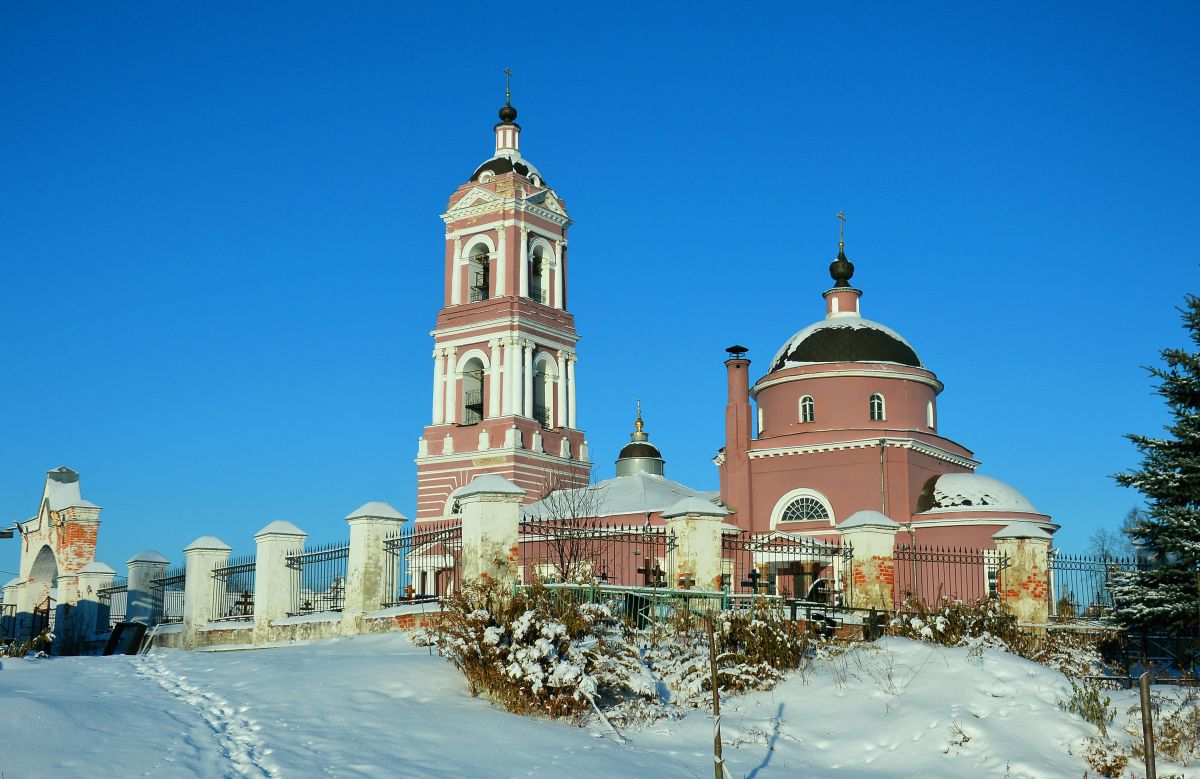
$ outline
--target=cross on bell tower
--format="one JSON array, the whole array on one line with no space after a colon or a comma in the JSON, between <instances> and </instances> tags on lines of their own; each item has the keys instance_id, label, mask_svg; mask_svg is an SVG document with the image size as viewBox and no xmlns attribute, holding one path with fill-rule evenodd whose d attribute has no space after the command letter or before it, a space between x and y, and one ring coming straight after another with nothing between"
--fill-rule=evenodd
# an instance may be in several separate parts
<instances>
[{"instance_id":1,"label":"cross on bell tower","mask_svg":"<svg viewBox=\"0 0 1200 779\"><path fill-rule=\"evenodd\" d=\"M452 512L449 494L481 473L497 473L526 489L528 501L539 499L549 488L579 487L589 482L590 460L576 411L576 334L573 316L567 309L568 254L566 233L572 223L564 202L520 151L520 127L511 97L511 71L506 67L505 102L497 114L494 152L454 192L442 217L445 224L445 280L442 304L434 331L432 419L418 442L418 521L440 518Z\"/></svg>"}]
</instances>

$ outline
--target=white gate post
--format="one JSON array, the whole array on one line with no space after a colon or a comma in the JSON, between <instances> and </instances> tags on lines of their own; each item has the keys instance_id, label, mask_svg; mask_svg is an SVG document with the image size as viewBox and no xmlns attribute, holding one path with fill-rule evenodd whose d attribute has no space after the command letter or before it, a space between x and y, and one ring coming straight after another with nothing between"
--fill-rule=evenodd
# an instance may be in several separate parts
<instances>
[{"instance_id":1,"label":"white gate post","mask_svg":"<svg viewBox=\"0 0 1200 779\"><path fill-rule=\"evenodd\" d=\"M213 576L213 570L227 564L231 547L216 537L205 536L195 540L184 549L185 561L185 591L183 617L185 632L185 644L188 649L198 646L198 632L205 628L214 615L213 606L217 589L217 583Z\"/></svg>"},{"instance_id":2,"label":"white gate post","mask_svg":"<svg viewBox=\"0 0 1200 779\"><path fill-rule=\"evenodd\" d=\"M307 534L291 523L283 520L277 520L267 525L254 536L257 545L255 575L254 610L254 643L261 644L269 640L269 628L273 620L286 617L300 586L300 573L288 567L286 558L291 554L302 552Z\"/></svg>"},{"instance_id":3,"label":"white gate post","mask_svg":"<svg viewBox=\"0 0 1200 779\"><path fill-rule=\"evenodd\" d=\"M901 528L900 524L879 512L864 509L852 515L838 526L837 530L843 547L851 546L853 554L849 571L843 573L851 580L843 585L843 592L851 590L853 602L847 605L857 608L874 608L884 611L891 611L894 606L894 582L895 564L894 559L895 535Z\"/></svg>"},{"instance_id":4,"label":"white gate post","mask_svg":"<svg viewBox=\"0 0 1200 779\"><path fill-rule=\"evenodd\" d=\"M511 585L516 579L520 506L526 491L498 474L483 474L476 477L468 484L451 494L460 506L462 518L462 542L461 559L463 584L489 578Z\"/></svg>"},{"instance_id":5,"label":"white gate post","mask_svg":"<svg viewBox=\"0 0 1200 779\"><path fill-rule=\"evenodd\" d=\"M110 586L116 572L105 563L94 561L79 571L77 578L78 586L77 619L84 641L91 641L96 634L102 634L108 632L109 608L100 604L99 591Z\"/></svg>"},{"instance_id":6,"label":"white gate post","mask_svg":"<svg viewBox=\"0 0 1200 779\"><path fill-rule=\"evenodd\" d=\"M128 571L128 581L126 621L150 625L155 625L161 616L161 603L155 603L151 584L154 579L159 578L164 574L169 564L168 559L154 550L143 550L127 561Z\"/></svg>"},{"instance_id":7,"label":"white gate post","mask_svg":"<svg viewBox=\"0 0 1200 779\"><path fill-rule=\"evenodd\" d=\"M696 587L703 590L720 591L722 572L722 530L725 517L731 513L728 509L698 497L690 497L679 500L660 515L666 520L668 531L675 535L676 547L673 555L668 555L668 587L686 589Z\"/></svg>"},{"instance_id":8,"label":"white gate post","mask_svg":"<svg viewBox=\"0 0 1200 779\"><path fill-rule=\"evenodd\" d=\"M379 609L396 586L394 581L389 581L389 569L384 543L386 538L399 531L407 518L386 502L368 502L346 516L350 531L343 623L347 632L361 632L362 614Z\"/></svg>"},{"instance_id":9,"label":"white gate post","mask_svg":"<svg viewBox=\"0 0 1200 779\"><path fill-rule=\"evenodd\" d=\"M999 593L1003 603L1013 612L1020 624L1034 626L1043 629L1048 620L1049 554L1051 535L1033 523L1018 521L1010 524L993 535L998 555L1007 557L1007 566L999 572Z\"/></svg>"}]
</instances>

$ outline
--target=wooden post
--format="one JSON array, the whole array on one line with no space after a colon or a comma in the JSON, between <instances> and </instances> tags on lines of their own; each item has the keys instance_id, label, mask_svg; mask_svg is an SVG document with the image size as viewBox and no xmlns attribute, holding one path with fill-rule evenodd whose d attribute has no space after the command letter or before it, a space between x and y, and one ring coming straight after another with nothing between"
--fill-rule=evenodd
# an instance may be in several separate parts
<instances>
[{"instance_id":1,"label":"wooden post","mask_svg":"<svg viewBox=\"0 0 1200 779\"><path fill-rule=\"evenodd\" d=\"M1140 699L1146 773L1146 779L1156 779L1155 754L1150 692L1150 680L1148 672L1143 672L1140 678Z\"/></svg>"},{"instance_id":2,"label":"wooden post","mask_svg":"<svg viewBox=\"0 0 1200 779\"><path fill-rule=\"evenodd\" d=\"M710 676L712 691L714 726L714 771L715 779L723 779L724 775L720 721L721 717L716 647L717 638L716 633L716 617L710 613L709 618L709 634Z\"/></svg>"}]
</instances>

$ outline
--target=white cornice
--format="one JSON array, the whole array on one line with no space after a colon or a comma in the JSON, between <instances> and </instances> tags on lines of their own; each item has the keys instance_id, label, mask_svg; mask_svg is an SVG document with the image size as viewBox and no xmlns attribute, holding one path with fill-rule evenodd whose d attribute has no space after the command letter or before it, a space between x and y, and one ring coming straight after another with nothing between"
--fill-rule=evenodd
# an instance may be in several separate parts
<instances>
[{"instance_id":1,"label":"white cornice","mask_svg":"<svg viewBox=\"0 0 1200 779\"><path fill-rule=\"evenodd\" d=\"M756 399L758 393L769 387L790 382L818 378L845 377L849 376L858 377L898 379L911 381L932 387L939 394L945 387L937 378L895 370L863 369L842 369L821 372L795 374L769 379L765 376L756 383L750 390L750 397Z\"/></svg>"},{"instance_id":2,"label":"white cornice","mask_svg":"<svg viewBox=\"0 0 1200 779\"><path fill-rule=\"evenodd\" d=\"M500 333L490 333L482 334L478 331L492 328L501 328L507 331L515 331L519 336L522 332L535 333L546 339L557 339L556 343L561 348L573 347L580 339L578 335L537 323L525 318L511 317L504 317L471 324L430 331L430 335L436 339L449 339L438 341L438 345L456 345L462 343L469 343L479 339L481 335L489 337Z\"/></svg>"},{"instance_id":3,"label":"white cornice","mask_svg":"<svg viewBox=\"0 0 1200 779\"><path fill-rule=\"evenodd\" d=\"M973 470L978 467L979 462L925 442L914 439L881 436L872 438L846 441L837 441L803 446L781 447L766 449L750 449L747 456L751 459L762 459L770 457L801 455L824 452L866 448L878 448L882 439L887 447L907 449L941 460Z\"/></svg>"},{"instance_id":4,"label":"white cornice","mask_svg":"<svg viewBox=\"0 0 1200 779\"><path fill-rule=\"evenodd\" d=\"M455 205L440 215L445 223L499 211L502 213L507 208L513 211L533 215L564 229L573 223L569 217L555 212L547 208L514 198L507 198L491 193L494 199L475 205L460 208ZM447 231L447 237L476 232L488 225L473 225L463 230ZM465 199L475 190L473 189L458 202Z\"/></svg>"},{"instance_id":5,"label":"white cornice","mask_svg":"<svg viewBox=\"0 0 1200 779\"><path fill-rule=\"evenodd\" d=\"M545 462L556 464L567 464L571 466L590 470L593 463L546 453L541 453L522 448L505 447L478 451L460 452L447 455L430 455L414 458L414 462L419 465L432 465L461 463L471 467L488 467L472 465L472 460L521 455ZM551 432L559 430L555 428Z\"/></svg>"}]
</instances>

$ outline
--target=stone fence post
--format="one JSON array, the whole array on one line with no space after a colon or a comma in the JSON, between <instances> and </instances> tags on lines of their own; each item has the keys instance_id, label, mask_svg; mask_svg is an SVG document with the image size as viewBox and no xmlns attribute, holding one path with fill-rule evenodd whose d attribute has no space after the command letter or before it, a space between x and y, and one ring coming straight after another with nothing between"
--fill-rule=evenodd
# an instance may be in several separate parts
<instances>
[{"instance_id":1,"label":"stone fence post","mask_svg":"<svg viewBox=\"0 0 1200 779\"><path fill-rule=\"evenodd\" d=\"M300 585L299 572L287 567L287 557L291 554L302 551L307 534L291 523L283 520L277 520L267 525L254 536L257 545L255 575L254 610L254 643L259 644L269 641L269 626L273 620L286 617L299 591Z\"/></svg>"},{"instance_id":2,"label":"stone fence post","mask_svg":"<svg viewBox=\"0 0 1200 779\"><path fill-rule=\"evenodd\" d=\"M150 625L156 624L161 617L161 599L155 599L152 586L154 580L163 576L169 564L168 559L154 550L143 550L127 561L128 571L128 583L126 621Z\"/></svg>"},{"instance_id":3,"label":"stone fence post","mask_svg":"<svg viewBox=\"0 0 1200 779\"><path fill-rule=\"evenodd\" d=\"M385 539L399 531L407 518L386 502L368 502L345 517L350 530L343 622L348 632L360 632L363 613L380 609L397 584L388 577L389 569L384 543Z\"/></svg>"},{"instance_id":4,"label":"stone fence post","mask_svg":"<svg viewBox=\"0 0 1200 779\"><path fill-rule=\"evenodd\" d=\"M498 474L484 474L474 478L471 482L455 491L451 496L459 503L462 519L462 579L464 584L482 579L493 578L509 586L515 582L518 563L520 506L526 491Z\"/></svg>"},{"instance_id":5,"label":"stone fence post","mask_svg":"<svg viewBox=\"0 0 1200 779\"><path fill-rule=\"evenodd\" d=\"M15 635L16 631L17 612L16 607L20 583L19 577L15 577L3 586L3 603L10 608L4 617L0 617L0 635Z\"/></svg>"},{"instance_id":6,"label":"stone fence post","mask_svg":"<svg viewBox=\"0 0 1200 779\"><path fill-rule=\"evenodd\" d=\"M199 632L205 628L213 616L213 606L216 594L217 583L213 576L213 570L227 564L231 547L216 537L206 536L195 540L184 549L185 561L185 590L183 616L185 631L185 646L190 649L199 645Z\"/></svg>"},{"instance_id":7,"label":"stone fence post","mask_svg":"<svg viewBox=\"0 0 1200 779\"><path fill-rule=\"evenodd\" d=\"M732 513L728 509L695 496L682 499L665 510L661 515L666 522L668 533L674 533L676 544L674 554L668 554L667 586L685 589L697 588L710 591L720 591L723 571L722 535L725 517Z\"/></svg>"},{"instance_id":8,"label":"stone fence post","mask_svg":"<svg viewBox=\"0 0 1200 779\"><path fill-rule=\"evenodd\" d=\"M843 585L844 590L850 590L852 601L849 605L856 608L874 608L885 611L893 610L894 562L895 535L901 525L880 512L865 510L854 513L837 527L842 545L852 547L853 555L848 575L849 583Z\"/></svg>"},{"instance_id":9,"label":"stone fence post","mask_svg":"<svg viewBox=\"0 0 1200 779\"><path fill-rule=\"evenodd\" d=\"M1049 550L1052 536L1031 522L1013 522L992 536L995 541L998 555L1007 557L1007 566L999 572L999 594L1002 601L1013 613L1021 624L1042 627L1047 623L1049 612L1048 596L1049 588Z\"/></svg>"},{"instance_id":10,"label":"stone fence post","mask_svg":"<svg viewBox=\"0 0 1200 779\"><path fill-rule=\"evenodd\" d=\"M99 590L110 587L116 571L105 563L94 561L80 570L77 576L78 586L77 616L79 628L85 641L91 640L94 635L107 632L110 613L108 605L100 603Z\"/></svg>"}]
</instances>

